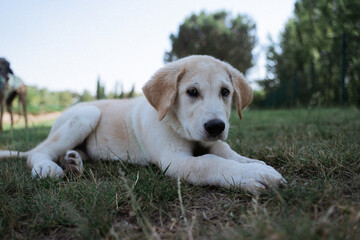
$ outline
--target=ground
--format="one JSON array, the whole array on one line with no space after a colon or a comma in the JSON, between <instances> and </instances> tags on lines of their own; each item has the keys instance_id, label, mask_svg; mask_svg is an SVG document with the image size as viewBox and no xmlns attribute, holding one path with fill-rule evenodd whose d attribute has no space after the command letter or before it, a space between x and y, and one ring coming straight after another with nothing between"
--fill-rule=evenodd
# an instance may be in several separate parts
<instances>
[{"instance_id":1,"label":"ground","mask_svg":"<svg viewBox=\"0 0 360 240\"><path fill-rule=\"evenodd\" d=\"M286 187L278 189L270 189L257 198L234 187L229 189L207 186L196 186L169 178L154 165L142 167L119 162L90 161L85 164L85 173L82 177L70 176L59 180L47 179L39 180L31 178L30 170L26 168L24 159L11 159L1 160L0 171L0 238L7 239L19 238L32 239L202 239L360 239L360 112L357 108L333 109L261 110L244 111L241 122L234 113L231 119L232 125L228 141L232 148L246 156L263 160L281 172L288 182ZM28 131L18 128L12 131L8 130L0 134L0 147L23 150L28 150L45 138L50 129L50 121L43 125L34 123Z\"/></svg>"},{"instance_id":2,"label":"ground","mask_svg":"<svg viewBox=\"0 0 360 240\"><path fill-rule=\"evenodd\" d=\"M32 114L28 114L28 119L29 123L37 124L45 121L49 121L54 119L60 116L61 112L48 112L50 113ZM14 125L16 126L20 125L21 126L25 125L24 118L23 116L15 113L13 115L14 121ZM11 122L10 114L8 112L4 112L3 121L4 124L8 124L8 126Z\"/></svg>"}]
</instances>

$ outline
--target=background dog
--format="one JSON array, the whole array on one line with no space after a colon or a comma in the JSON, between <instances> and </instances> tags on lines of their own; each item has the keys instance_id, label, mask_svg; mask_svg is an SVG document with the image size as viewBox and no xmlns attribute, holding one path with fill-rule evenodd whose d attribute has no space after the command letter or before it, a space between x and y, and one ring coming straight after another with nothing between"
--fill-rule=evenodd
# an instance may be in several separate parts
<instances>
[{"instance_id":1,"label":"background dog","mask_svg":"<svg viewBox=\"0 0 360 240\"><path fill-rule=\"evenodd\" d=\"M26 87L22 80L15 75L10 67L10 63L4 58L0 58L0 100L1 104L0 125L0 131L2 131L2 122L5 105L6 104L9 113L11 118L11 127L13 127L14 122L13 118L12 107L12 103L17 95L18 97L23 109L23 114L25 119L25 123L26 129L28 126L27 120L26 97Z\"/></svg>"}]
</instances>

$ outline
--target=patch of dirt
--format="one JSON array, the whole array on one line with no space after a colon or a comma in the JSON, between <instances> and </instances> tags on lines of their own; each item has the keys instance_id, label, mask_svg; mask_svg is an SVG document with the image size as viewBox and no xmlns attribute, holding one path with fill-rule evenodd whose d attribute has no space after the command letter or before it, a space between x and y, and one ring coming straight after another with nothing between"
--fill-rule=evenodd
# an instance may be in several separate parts
<instances>
[{"instance_id":1,"label":"patch of dirt","mask_svg":"<svg viewBox=\"0 0 360 240\"><path fill-rule=\"evenodd\" d=\"M34 114L29 114L27 115L28 119L28 123L29 125L32 123L37 123L55 119L61 115L61 112L53 112L49 113L45 113L33 115ZM14 124L24 123L24 117L21 115L13 113L14 120ZM7 112L5 112L3 118L3 123L10 124L11 122L10 114Z\"/></svg>"}]
</instances>

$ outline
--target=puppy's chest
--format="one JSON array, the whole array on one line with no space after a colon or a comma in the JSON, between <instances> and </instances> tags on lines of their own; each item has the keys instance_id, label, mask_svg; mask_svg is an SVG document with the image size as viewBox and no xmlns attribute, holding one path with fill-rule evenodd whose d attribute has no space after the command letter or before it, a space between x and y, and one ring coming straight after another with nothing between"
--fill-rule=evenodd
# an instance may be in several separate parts
<instances>
[{"instance_id":1,"label":"puppy's chest","mask_svg":"<svg viewBox=\"0 0 360 240\"><path fill-rule=\"evenodd\" d=\"M210 148L209 147L205 147L203 146L198 142L194 142L192 152L194 157L203 156L201 155L209 154L210 150Z\"/></svg>"}]
</instances>

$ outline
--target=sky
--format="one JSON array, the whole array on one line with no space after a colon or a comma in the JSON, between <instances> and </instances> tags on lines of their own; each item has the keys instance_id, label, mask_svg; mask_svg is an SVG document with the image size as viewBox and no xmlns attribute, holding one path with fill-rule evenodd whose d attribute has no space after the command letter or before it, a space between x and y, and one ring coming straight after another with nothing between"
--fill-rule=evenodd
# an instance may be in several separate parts
<instances>
[{"instance_id":1,"label":"sky","mask_svg":"<svg viewBox=\"0 0 360 240\"><path fill-rule=\"evenodd\" d=\"M255 55L254 66L246 76L249 82L253 83L258 79L265 78L265 48L269 41L268 36L277 41L286 22L292 16L295 0L168 0L50 0L0 0L0 57L4 57L10 61L12 69L27 85L33 85L53 91L67 90L80 93L87 89L94 95L98 76L105 87L106 92L114 91L117 82L118 87L123 86L124 90L129 91L134 84L137 92L141 92L141 88L148 79L160 68L164 65L164 52L171 50L170 34L177 34L179 25L193 13L199 13L203 10L210 13L220 10L230 11L232 15L243 14L248 15L256 22L258 42L253 52Z\"/></svg>"}]
</instances>

